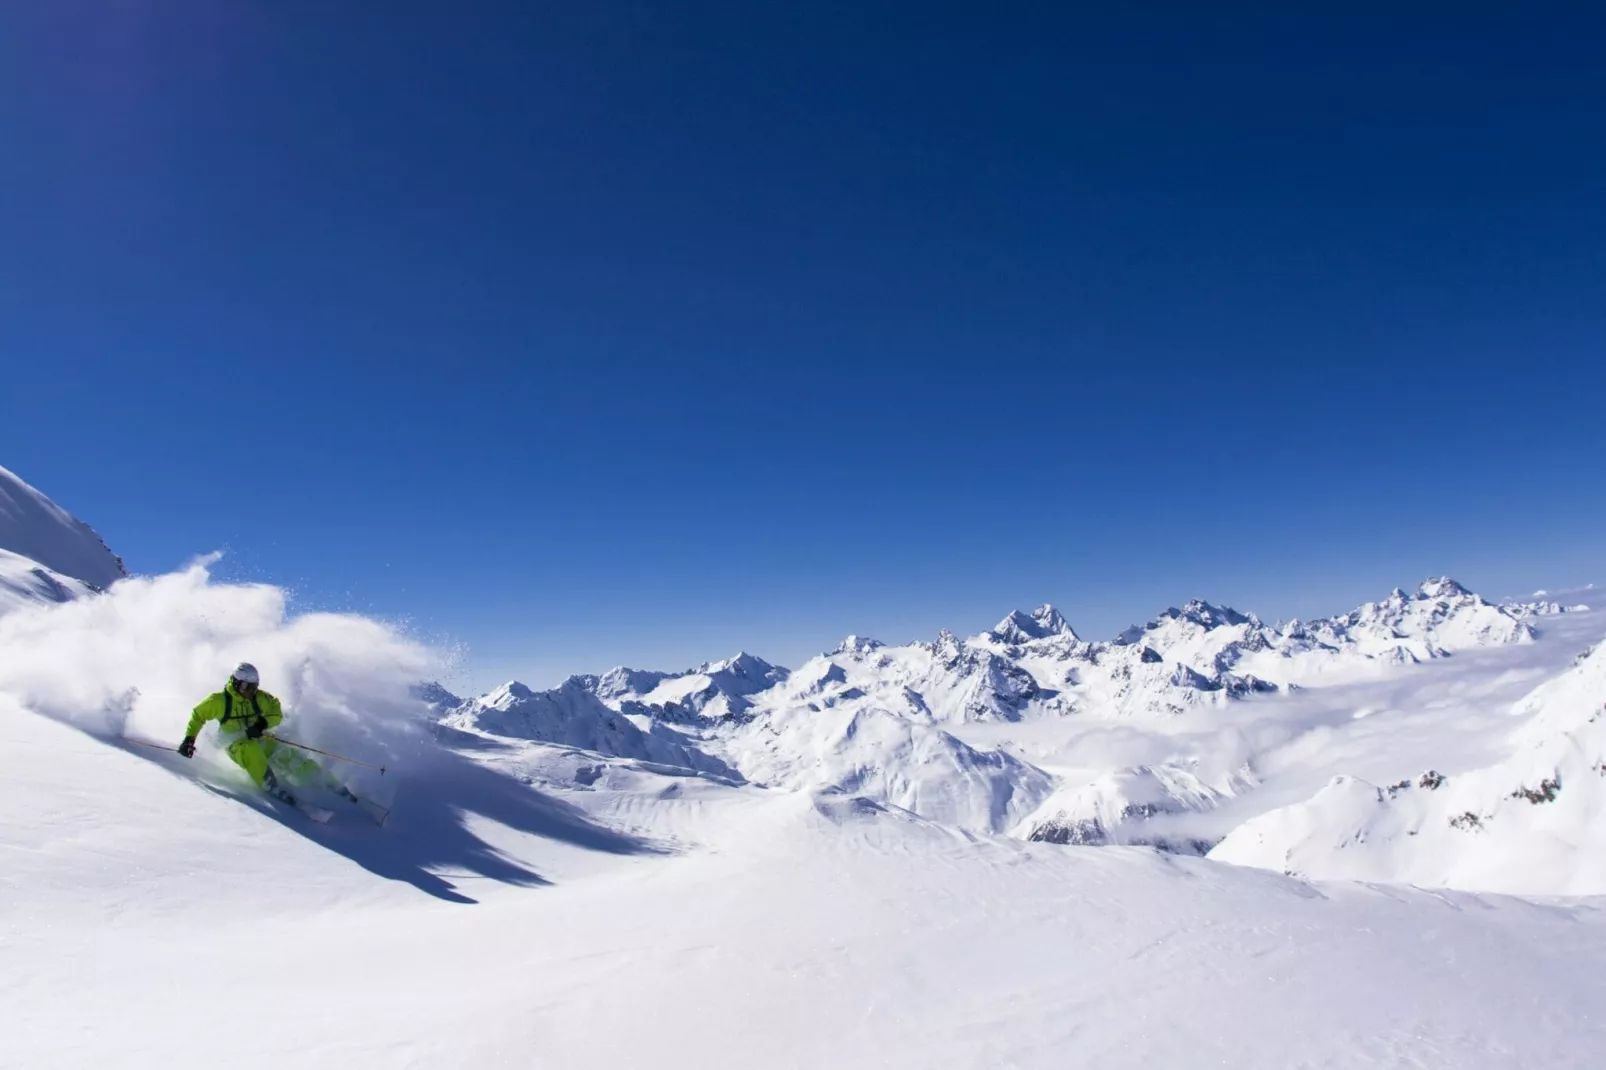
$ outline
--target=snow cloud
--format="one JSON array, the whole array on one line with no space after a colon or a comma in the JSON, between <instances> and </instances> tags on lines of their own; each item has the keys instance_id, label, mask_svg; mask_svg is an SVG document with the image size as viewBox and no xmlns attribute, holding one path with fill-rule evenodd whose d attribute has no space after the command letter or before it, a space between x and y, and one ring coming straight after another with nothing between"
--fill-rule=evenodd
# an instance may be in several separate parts
<instances>
[{"instance_id":1,"label":"snow cloud","mask_svg":"<svg viewBox=\"0 0 1606 1070\"><path fill-rule=\"evenodd\" d=\"M216 583L208 571L215 558L205 558L174 574L123 579L105 594L64 604L24 608L0 619L0 694L30 709L102 737L121 735L171 744L178 742L193 705L223 685L235 663L251 660L261 671L264 687L285 702L287 729L319 746L363 744L365 753L395 748L426 711L408 688L441 673L446 658L385 623L356 615L325 613L290 614L285 591L269 585Z\"/></svg>"}]
</instances>

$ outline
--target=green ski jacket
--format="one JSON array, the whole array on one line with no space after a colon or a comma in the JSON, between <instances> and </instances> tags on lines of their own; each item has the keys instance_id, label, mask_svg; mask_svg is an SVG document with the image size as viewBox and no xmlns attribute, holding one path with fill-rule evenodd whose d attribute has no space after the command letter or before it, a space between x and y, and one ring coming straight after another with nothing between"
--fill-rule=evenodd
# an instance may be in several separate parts
<instances>
[{"instance_id":1,"label":"green ski jacket","mask_svg":"<svg viewBox=\"0 0 1606 1070\"><path fill-rule=\"evenodd\" d=\"M264 717L270 729L279 725L284 717L280 701L270 693L259 689L251 699L239 694L231 682L223 690L208 697L195 707L185 734L190 737L196 736L205 723L215 720L220 722L220 731L231 734L243 732L248 722L259 713Z\"/></svg>"}]
</instances>

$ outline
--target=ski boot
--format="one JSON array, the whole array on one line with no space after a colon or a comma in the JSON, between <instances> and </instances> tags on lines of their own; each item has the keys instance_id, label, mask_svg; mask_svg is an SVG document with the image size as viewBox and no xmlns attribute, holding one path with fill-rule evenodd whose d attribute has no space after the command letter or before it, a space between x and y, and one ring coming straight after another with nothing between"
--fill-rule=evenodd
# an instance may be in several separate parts
<instances>
[{"instance_id":1,"label":"ski boot","mask_svg":"<svg viewBox=\"0 0 1606 1070\"><path fill-rule=\"evenodd\" d=\"M272 770L268 769L264 777L264 788L269 795L292 806L299 805L295 797L281 786Z\"/></svg>"}]
</instances>

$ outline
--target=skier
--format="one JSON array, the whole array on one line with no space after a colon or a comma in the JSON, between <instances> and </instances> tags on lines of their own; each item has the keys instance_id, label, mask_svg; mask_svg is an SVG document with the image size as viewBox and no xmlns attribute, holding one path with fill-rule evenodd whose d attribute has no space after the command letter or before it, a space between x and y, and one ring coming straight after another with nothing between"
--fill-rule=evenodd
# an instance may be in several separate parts
<instances>
[{"instance_id":1,"label":"skier","mask_svg":"<svg viewBox=\"0 0 1606 1070\"><path fill-rule=\"evenodd\" d=\"M260 676L253 664L243 662L236 667L223 690L206 698L194 710L177 753L187 758L193 758L198 733L207 721L219 721L219 734L231 759L248 773L256 784L275 797L292 805L300 804L280 783L280 775L293 784L303 784L322 771L314 761L265 734L268 730L279 725L283 718L281 703L274 695L260 689ZM359 799L346 787L325 774L330 784L341 796L354 803Z\"/></svg>"}]
</instances>

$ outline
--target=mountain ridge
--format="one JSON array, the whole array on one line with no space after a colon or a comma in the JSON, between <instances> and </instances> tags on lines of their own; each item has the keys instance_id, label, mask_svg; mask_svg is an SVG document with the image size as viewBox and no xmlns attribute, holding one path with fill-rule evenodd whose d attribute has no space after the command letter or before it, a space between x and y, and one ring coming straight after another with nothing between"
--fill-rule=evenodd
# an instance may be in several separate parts
<instances>
[{"instance_id":1,"label":"mountain ridge","mask_svg":"<svg viewBox=\"0 0 1606 1070\"><path fill-rule=\"evenodd\" d=\"M935 639L894 646L855 635L790 671L746 652L676 673L618 667L596 676L576 676L543 693L513 682L460 706L449 715L454 726L673 764L717 764L755 783L825 792L851 792L930 816L1057 842L1150 842L1118 825L1217 804L1254 780L1249 769L1213 787L1186 770L1161 767L1112 772L1119 782L1055 802L1054 775L998 748L963 742L952 734L957 727L1065 718L1151 722L1453 655L1457 650L1534 641L1533 625L1445 577L1430 577L1411 594L1401 590L1332 618L1268 626L1253 614L1199 600L1168 608L1143 626L1106 641L1083 641L1053 605L1007 614L995 628L964 640L943 629ZM611 717L635 731L598 731L597 722ZM1185 849L1200 854L1213 844L1190 839Z\"/></svg>"},{"instance_id":2,"label":"mountain ridge","mask_svg":"<svg viewBox=\"0 0 1606 1070\"><path fill-rule=\"evenodd\" d=\"M111 550L95 530L8 469L0 466L0 549L28 559L52 572L101 589L129 574L123 560Z\"/></svg>"}]
</instances>

